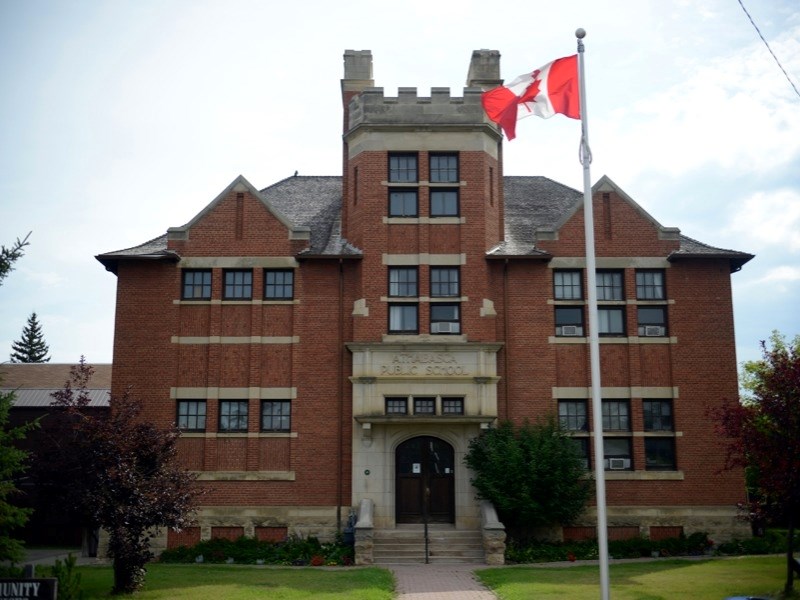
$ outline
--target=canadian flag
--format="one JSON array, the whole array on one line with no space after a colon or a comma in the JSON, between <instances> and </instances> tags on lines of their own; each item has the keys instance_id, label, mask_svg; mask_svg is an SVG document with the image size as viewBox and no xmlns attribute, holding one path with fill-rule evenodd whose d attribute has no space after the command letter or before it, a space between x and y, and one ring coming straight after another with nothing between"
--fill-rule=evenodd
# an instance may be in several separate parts
<instances>
[{"instance_id":1,"label":"canadian flag","mask_svg":"<svg viewBox=\"0 0 800 600\"><path fill-rule=\"evenodd\" d=\"M509 140L515 139L515 127L518 120L533 115L548 118L559 112L572 119L580 119L579 90L577 55L557 59L538 69L520 76L505 86L500 86L482 94L482 103L487 116L501 127Z\"/></svg>"}]
</instances>

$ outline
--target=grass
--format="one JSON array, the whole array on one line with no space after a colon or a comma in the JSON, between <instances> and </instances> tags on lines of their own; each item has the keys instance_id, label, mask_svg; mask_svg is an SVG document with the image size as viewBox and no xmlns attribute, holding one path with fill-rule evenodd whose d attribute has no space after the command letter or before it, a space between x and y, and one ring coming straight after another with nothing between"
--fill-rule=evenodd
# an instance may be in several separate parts
<instances>
[{"instance_id":1,"label":"grass","mask_svg":"<svg viewBox=\"0 0 800 600\"><path fill-rule=\"evenodd\" d=\"M616 600L672 600L678 598L690 598L694 600L717 600L736 595L751 595L779 598L786 578L786 558L781 556L761 556L703 560L693 559L677 559L611 564L610 571L611 596ZM478 572L479 579L494 591L501 600L544 600L556 598L574 600L596 600L599 596L599 569L596 564L565 567L538 567L526 566L486 569Z\"/></svg>"},{"instance_id":2,"label":"grass","mask_svg":"<svg viewBox=\"0 0 800 600\"><path fill-rule=\"evenodd\" d=\"M393 578L389 571L377 568L284 568L226 565L186 565L152 564L148 565L145 589L134 596L135 600L251 600L268 598L272 600L296 600L307 599L390 600L393 596ZM110 567L85 566L77 568L87 600L110 598L110 592L113 582L113 574Z\"/></svg>"}]
</instances>

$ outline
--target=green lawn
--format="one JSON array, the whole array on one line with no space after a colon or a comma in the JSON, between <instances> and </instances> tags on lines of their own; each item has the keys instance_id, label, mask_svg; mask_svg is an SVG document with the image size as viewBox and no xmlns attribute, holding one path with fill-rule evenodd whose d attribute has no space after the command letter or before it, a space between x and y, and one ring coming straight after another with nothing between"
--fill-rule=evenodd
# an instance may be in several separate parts
<instances>
[{"instance_id":1,"label":"green lawn","mask_svg":"<svg viewBox=\"0 0 800 600\"><path fill-rule=\"evenodd\" d=\"M217 565L180 565L152 564L148 566L145 589L133 597L137 600L256 600L292 600L309 599L390 600L393 596L393 578L389 571L376 568L345 568L333 569L311 568L283 568ZM86 599L109 598L114 576L110 567L87 566L76 569L81 575L82 588L86 593Z\"/></svg>"},{"instance_id":2,"label":"green lawn","mask_svg":"<svg viewBox=\"0 0 800 600\"><path fill-rule=\"evenodd\" d=\"M611 597L615 600L671 600L684 598L694 600L720 600L733 595L753 595L778 598L785 581L786 568L785 557L778 556L697 560L663 560L612 564L610 568ZM545 600L555 598L573 600L596 600L599 596L599 568L595 564L564 567L538 567L524 566L479 570L478 577L503 600Z\"/></svg>"}]
</instances>

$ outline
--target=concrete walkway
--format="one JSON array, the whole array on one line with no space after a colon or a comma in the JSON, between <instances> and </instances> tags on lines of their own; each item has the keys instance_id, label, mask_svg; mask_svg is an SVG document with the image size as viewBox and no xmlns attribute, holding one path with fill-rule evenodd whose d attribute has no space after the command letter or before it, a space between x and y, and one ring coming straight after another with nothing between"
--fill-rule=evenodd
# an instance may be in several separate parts
<instances>
[{"instance_id":1,"label":"concrete walkway","mask_svg":"<svg viewBox=\"0 0 800 600\"><path fill-rule=\"evenodd\" d=\"M398 564L394 565L379 565L391 570L395 577L397 583L396 590L398 600L496 600L497 596L480 583L473 574L474 570L480 568L485 568L486 564L441 564L437 565L425 564Z\"/></svg>"}]
</instances>

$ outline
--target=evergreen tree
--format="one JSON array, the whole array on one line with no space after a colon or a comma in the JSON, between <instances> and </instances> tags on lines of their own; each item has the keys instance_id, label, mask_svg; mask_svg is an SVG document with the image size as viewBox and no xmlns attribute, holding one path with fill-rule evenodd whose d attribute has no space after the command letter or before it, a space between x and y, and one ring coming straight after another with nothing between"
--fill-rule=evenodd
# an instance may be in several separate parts
<instances>
[{"instance_id":1,"label":"evergreen tree","mask_svg":"<svg viewBox=\"0 0 800 600\"><path fill-rule=\"evenodd\" d=\"M14 262L22 256L24 252L23 250L28 244L30 233L22 240L17 239L11 247L0 246L0 285L2 285L3 280L13 269Z\"/></svg>"},{"instance_id":2,"label":"evergreen tree","mask_svg":"<svg viewBox=\"0 0 800 600\"><path fill-rule=\"evenodd\" d=\"M11 537L11 531L22 526L27 522L31 510L18 507L10 502L19 492L16 486L15 476L25 469L27 453L15 447L14 442L24 438L27 432L37 424L31 423L17 427L8 427L9 411L13 402L14 394L0 392L0 561L18 562L23 558L23 547L20 541Z\"/></svg>"},{"instance_id":3,"label":"evergreen tree","mask_svg":"<svg viewBox=\"0 0 800 600\"><path fill-rule=\"evenodd\" d=\"M45 342L41 326L34 311L28 319L27 323L22 332L22 338L18 341L12 342L11 363L41 363L51 361L48 355L49 347Z\"/></svg>"},{"instance_id":4,"label":"evergreen tree","mask_svg":"<svg viewBox=\"0 0 800 600\"><path fill-rule=\"evenodd\" d=\"M14 442L24 437L27 431L36 426L32 423L19 427L8 427L9 411L15 398L13 392L0 393L0 561L19 561L23 555L21 542L11 537L11 530L26 524L30 510L17 507L10 503L10 499L19 492L16 486L15 477L24 470L27 453L15 447ZM27 237L23 240L18 240L9 248L0 245L0 285L13 268L14 262L22 256L24 247L28 244ZM2 376L0 372L0 385L2 382Z\"/></svg>"}]
</instances>

